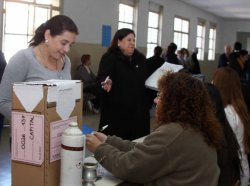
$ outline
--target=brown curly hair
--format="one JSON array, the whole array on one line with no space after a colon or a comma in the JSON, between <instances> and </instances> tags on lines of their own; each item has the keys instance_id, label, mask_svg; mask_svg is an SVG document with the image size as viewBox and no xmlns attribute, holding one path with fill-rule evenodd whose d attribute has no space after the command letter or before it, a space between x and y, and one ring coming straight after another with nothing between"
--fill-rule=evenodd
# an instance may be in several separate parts
<instances>
[{"instance_id":1,"label":"brown curly hair","mask_svg":"<svg viewBox=\"0 0 250 186\"><path fill-rule=\"evenodd\" d=\"M206 143L211 146L218 148L220 143L221 137L221 128L214 111L211 100L205 87L203 83L199 80L195 78L188 74L178 72L180 73L169 73L162 76L158 82L158 86L160 94L158 100L157 104L156 117L158 122L158 126L170 123L180 123L184 128L188 127L192 127L195 131L200 132L203 136Z\"/></svg>"}]
</instances>

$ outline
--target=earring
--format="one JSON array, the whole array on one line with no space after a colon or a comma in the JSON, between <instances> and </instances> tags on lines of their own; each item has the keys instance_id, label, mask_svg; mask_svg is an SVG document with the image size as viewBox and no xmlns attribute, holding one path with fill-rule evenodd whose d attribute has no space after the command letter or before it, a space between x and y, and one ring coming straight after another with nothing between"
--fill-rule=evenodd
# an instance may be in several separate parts
<instances>
[{"instance_id":1,"label":"earring","mask_svg":"<svg viewBox=\"0 0 250 186\"><path fill-rule=\"evenodd\" d=\"M45 43L48 47L48 39L45 39Z\"/></svg>"},{"instance_id":2,"label":"earring","mask_svg":"<svg viewBox=\"0 0 250 186\"><path fill-rule=\"evenodd\" d=\"M118 42L118 47L120 47L120 44Z\"/></svg>"}]
</instances>

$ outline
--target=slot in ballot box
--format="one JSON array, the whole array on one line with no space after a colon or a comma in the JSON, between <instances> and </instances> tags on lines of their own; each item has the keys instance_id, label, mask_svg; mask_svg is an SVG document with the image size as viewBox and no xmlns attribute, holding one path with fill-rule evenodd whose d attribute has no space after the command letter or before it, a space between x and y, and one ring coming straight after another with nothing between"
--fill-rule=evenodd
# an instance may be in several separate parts
<instances>
[{"instance_id":1,"label":"slot in ballot box","mask_svg":"<svg viewBox=\"0 0 250 186\"><path fill-rule=\"evenodd\" d=\"M82 122L82 85L80 81L68 80L50 80L46 81L24 82L13 84L13 91L12 114L11 122L12 138L11 150L12 168L12 186L59 186L60 180L60 160L61 140L62 132L68 127L70 122L74 121L78 123L79 127Z\"/></svg>"}]
</instances>

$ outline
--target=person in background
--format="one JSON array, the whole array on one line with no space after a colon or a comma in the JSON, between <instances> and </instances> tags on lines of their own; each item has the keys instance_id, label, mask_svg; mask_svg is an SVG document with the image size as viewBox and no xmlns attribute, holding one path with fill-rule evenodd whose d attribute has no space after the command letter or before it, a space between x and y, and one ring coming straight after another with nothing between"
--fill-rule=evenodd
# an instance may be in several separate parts
<instances>
[{"instance_id":1,"label":"person in background","mask_svg":"<svg viewBox=\"0 0 250 186\"><path fill-rule=\"evenodd\" d=\"M242 50L242 46L241 42L237 41L234 43L234 48L233 52L240 52L238 51Z\"/></svg>"},{"instance_id":2,"label":"person in background","mask_svg":"<svg viewBox=\"0 0 250 186\"><path fill-rule=\"evenodd\" d=\"M164 61L165 60L161 57L162 51L162 47L158 46L157 45L154 49L154 55L146 60L148 72L149 73L148 76L149 76L154 72L161 66L163 65Z\"/></svg>"},{"instance_id":3,"label":"person in background","mask_svg":"<svg viewBox=\"0 0 250 186\"><path fill-rule=\"evenodd\" d=\"M231 61L234 61L236 57L236 55L241 49L242 51L242 46L241 42L237 41L234 43L234 48L232 52L229 57L229 63L230 65Z\"/></svg>"},{"instance_id":4,"label":"person in background","mask_svg":"<svg viewBox=\"0 0 250 186\"><path fill-rule=\"evenodd\" d=\"M183 58L186 63L189 59L190 55L188 49L184 48L181 48L181 51L183 51Z\"/></svg>"},{"instance_id":5,"label":"person in background","mask_svg":"<svg viewBox=\"0 0 250 186\"><path fill-rule=\"evenodd\" d=\"M176 54L175 53L177 49L177 45L174 43L170 43L168 47L167 46L167 50L165 54L163 54L163 57L166 62L174 64L179 64L179 61Z\"/></svg>"},{"instance_id":6,"label":"person in background","mask_svg":"<svg viewBox=\"0 0 250 186\"><path fill-rule=\"evenodd\" d=\"M235 135L231 127L228 122L224 109L224 106L219 91L216 86L210 83L205 83L206 87L211 98L213 103L216 115L221 125L221 126L223 133L223 137L221 143L221 148L217 150L217 154L218 164L220 168L220 175L219 177L218 186L235 186L240 183L240 171L242 170L241 163L239 156L239 154L241 154L239 145Z\"/></svg>"},{"instance_id":7,"label":"person in background","mask_svg":"<svg viewBox=\"0 0 250 186\"><path fill-rule=\"evenodd\" d=\"M201 73L200 68L199 62L197 58L198 50L198 48L194 48L193 52L191 56L191 60L193 64L192 74L200 74Z\"/></svg>"},{"instance_id":8,"label":"person in background","mask_svg":"<svg viewBox=\"0 0 250 186\"><path fill-rule=\"evenodd\" d=\"M110 125L105 131L106 134L113 135L117 135L125 139L132 140L149 134L150 130L150 122L148 100L146 92L145 83L147 76L147 69L145 56L136 49L135 48L135 34L133 30L126 28L124 28L117 31L114 36L110 46L107 51L102 57L99 65L98 74L98 81L102 82L103 88L101 102L101 112L99 128L105 125Z\"/></svg>"},{"instance_id":9,"label":"person in background","mask_svg":"<svg viewBox=\"0 0 250 186\"><path fill-rule=\"evenodd\" d=\"M230 62L229 67L230 67L236 71L239 76L241 80L245 80L246 78L247 67L248 55L248 51L244 50L241 50L235 53L233 58Z\"/></svg>"},{"instance_id":10,"label":"person in background","mask_svg":"<svg viewBox=\"0 0 250 186\"><path fill-rule=\"evenodd\" d=\"M250 56L248 53L248 58L245 64L246 66L246 79L241 79L241 83L243 94L243 96L247 105L249 111L250 113ZM249 162L250 164L250 161Z\"/></svg>"},{"instance_id":11,"label":"person in background","mask_svg":"<svg viewBox=\"0 0 250 186\"><path fill-rule=\"evenodd\" d=\"M0 86L0 111L7 119L11 119L12 85L16 82L35 81L53 79L71 79L71 65L70 60L66 55L69 51L71 46L75 41L78 31L76 24L74 23L72 19L64 15L58 15L53 17L43 24L42 24L36 29L34 37L31 40L28 49L23 49L16 53L10 60L8 64L5 69Z\"/></svg>"},{"instance_id":12,"label":"person in background","mask_svg":"<svg viewBox=\"0 0 250 186\"><path fill-rule=\"evenodd\" d=\"M76 75L76 79L84 81L83 82L83 92L85 93L89 93L95 96L94 97L94 98L90 100L90 103L88 103L91 110L96 113L99 113L100 102L101 86L98 84L97 83L96 76L91 69L91 56L88 54L83 54L81 58L81 63L77 68Z\"/></svg>"},{"instance_id":13,"label":"person in background","mask_svg":"<svg viewBox=\"0 0 250 186\"><path fill-rule=\"evenodd\" d=\"M220 55L218 63L218 68L228 66L229 64L229 57L232 52L231 46L227 44L224 46L224 53Z\"/></svg>"},{"instance_id":14,"label":"person in background","mask_svg":"<svg viewBox=\"0 0 250 186\"><path fill-rule=\"evenodd\" d=\"M159 96L155 99L157 124L156 128L152 133L145 137L143 141L138 143L125 140L115 136L107 136L98 132L94 132L94 134L86 136L86 144L89 151L93 153L102 166L118 178L131 182L142 183L146 185L163 186L173 185L176 186L213 186L217 185L220 172L217 162L216 150L219 146L221 138L221 128L213 110L212 104L206 89L202 82L188 74L182 73L171 73L162 76L158 82L159 92Z\"/></svg>"},{"instance_id":15,"label":"person in background","mask_svg":"<svg viewBox=\"0 0 250 186\"><path fill-rule=\"evenodd\" d=\"M7 64L3 53L4 52L0 51L0 84L1 82L2 76L5 68ZM0 139L1 141L1 136L4 123L4 117L0 112ZM1 92L1 88L0 90Z\"/></svg>"},{"instance_id":16,"label":"person in background","mask_svg":"<svg viewBox=\"0 0 250 186\"><path fill-rule=\"evenodd\" d=\"M241 154L240 158L242 163L241 182L242 186L247 186L249 181L249 167L248 162L247 155L250 151L250 118L249 113L242 94L241 86L239 77L235 71L229 67L225 67L221 68L218 68L215 73L213 77L213 83L218 89L221 95L227 119L230 125L236 136L238 142L240 146Z\"/></svg>"},{"instance_id":17,"label":"person in background","mask_svg":"<svg viewBox=\"0 0 250 186\"><path fill-rule=\"evenodd\" d=\"M184 54L182 50L178 50L177 53L177 59L179 60L179 64L184 65L185 61L184 58Z\"/></svg>"},{"instance_id":18,"label":"person in background","mask_svg":"<svg viewBox=\"0 0 250 186\"><path fill-rule=\"evenodd\" d=\"M164 62L164 60L161 56L162 52L162 47L158 46L157 45L154 49L154 55L146 60L148 75L148 77L155 72L158 68L162 66ZM147 88L148 97L149 101L149 108L151 108L153 104L153 101L157 94L157 91L152 89Z\"/></svg>"},{"instance_id":19,"label":"person in background","mask_svg":"<svg viewBox=\"0 0 250 186\"><path fill-rule=\"evenodd\" d=\"M182 64L184 68L183 70L185 70L187 72L192 73L194 66L194 65L190 57L190 55L188 49L184 48L181 48L181 50L183 53L183 64Z\"/></svg>"}]
</instances>

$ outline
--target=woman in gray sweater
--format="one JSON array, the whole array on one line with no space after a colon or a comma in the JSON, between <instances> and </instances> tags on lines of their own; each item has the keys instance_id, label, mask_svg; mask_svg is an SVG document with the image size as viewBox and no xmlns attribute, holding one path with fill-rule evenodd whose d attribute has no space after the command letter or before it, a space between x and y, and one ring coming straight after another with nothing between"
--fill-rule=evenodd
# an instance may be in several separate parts
<instances>
[{"instance_id":1,"label":"woman in gray sweater","mask_svg":"<svg viewBox=\"0 0 250 186\"><path fill-rule=\"evenodd\" d=\"M14 55L10 60L8 64L5 69L0 86L0 113L10 120L11 116L11 111L12 89L13 83L18 82L35 81L53 79L71 79L71 64L69 59L66 54L70 49L71 45L75 42L76 36L78 33L77 27L73 21L68 17L64 15L58 15L53 17L45 23L40 26L36 29L35 34L30 43L29 48L21 50Z\"/></svg>"},{"instance_id":2,"label":"woman in gray sweater","mask_svg":"<svg viewBox=\"0 0 250 186\"><path fill-rule=\"evenodd\" d=\"M87 136L87 148L95 154L96 159L100 161L101 165L117 177L130 182L141 183L145 185L164 186L217 186L220 171L217 162L216 148L219 147L221 136L221 129L212 108L211 100L202 82L185 73L174 73L163 76L158 82L160 95L155 99L156 104L156 116L158 125L155 130L140 143L136 143L124 140L115 136L107 136L98 132Z\"/></svg>"}]
</instances>

